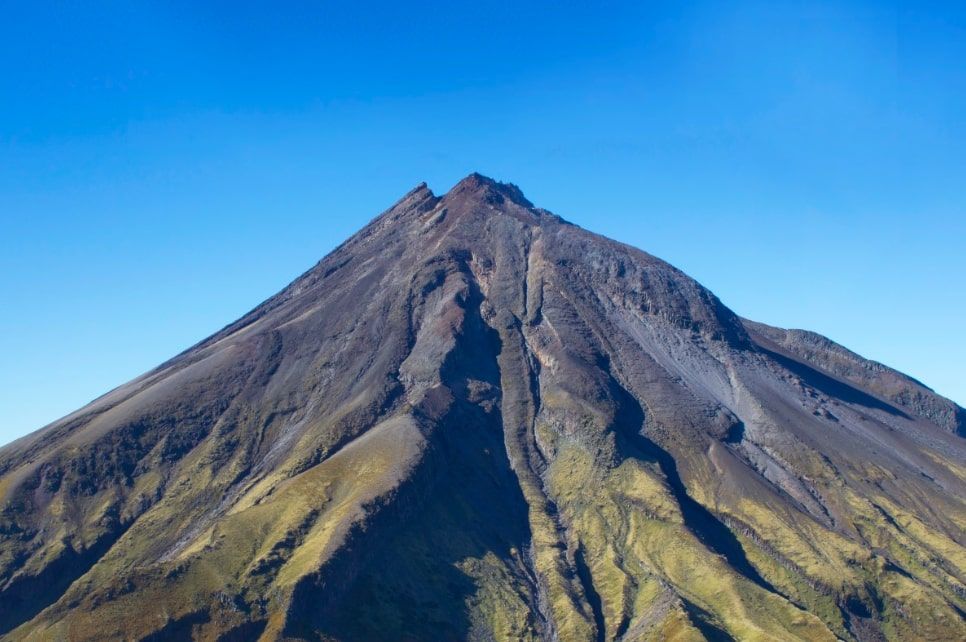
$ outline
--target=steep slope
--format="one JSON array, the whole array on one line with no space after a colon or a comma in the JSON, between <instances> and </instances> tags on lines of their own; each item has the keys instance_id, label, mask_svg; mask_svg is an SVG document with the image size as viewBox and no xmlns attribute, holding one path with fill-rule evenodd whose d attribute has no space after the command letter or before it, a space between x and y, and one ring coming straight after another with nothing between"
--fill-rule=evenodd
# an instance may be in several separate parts
<instances>
[{"instance_id":1,"label":"steep slope","mask_svg":"<svg viewBox=\"0 0 966 642\"><path fill-rule=\"evenodd\" d=\"M756 342L764 349L773 351L784 357L803 361L878 395L898 407L961 436L966 436L966 411L951 401L940 396L920 382L880 363L868 360L821 335L803 330L785 330L750 321L742 320L746 327L756 338Z\"/></svg>"},{"instance_id":2,"label":"steep slope","mask_svg":"<svg viewBox=\"0 0 966 642\"><path fill-rule=\"evenodd\" d=\"M62 420L0 450L0 633L7 639L255 640L486 639L636 640L659 639L957 639L966 636L966 443L960 436L963 410L901 374L880 369L824 339L743 321L694 280L652 256L577 228L530 204L516 187L472 174L440 198L422 184L277 295L197 346Z\"/></svg>"}]
</instances>

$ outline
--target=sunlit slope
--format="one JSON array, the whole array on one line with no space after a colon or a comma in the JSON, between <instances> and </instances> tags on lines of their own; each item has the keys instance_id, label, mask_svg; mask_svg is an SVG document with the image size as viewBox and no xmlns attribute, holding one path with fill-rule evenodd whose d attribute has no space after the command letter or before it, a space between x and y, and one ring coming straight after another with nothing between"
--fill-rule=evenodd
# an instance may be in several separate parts
<instances>
[{"instance_id":1,"label":"sunlit slope","mask_svg":"<svg viewBox=\"0 0 966 642\"><path fill-rule=\"evenodd\" d=\"M58 422L0 450L0 634L12 640L371 640L375 639L746 640L963 639L966 635L966 444L960 435L963 410L918 383L822 339L740 320L704 287L655 257L579 229L532 205L513 187L473 174L440 198L421 185L273 298L202 343Z\"/></svg>"}]
</instances>

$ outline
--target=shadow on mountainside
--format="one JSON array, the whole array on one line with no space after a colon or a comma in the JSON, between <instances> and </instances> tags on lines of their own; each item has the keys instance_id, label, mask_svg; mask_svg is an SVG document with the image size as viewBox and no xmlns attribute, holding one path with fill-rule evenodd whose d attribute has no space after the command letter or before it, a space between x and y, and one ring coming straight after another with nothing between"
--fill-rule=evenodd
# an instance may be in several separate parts
<instances>
[{"instance_id":1,"label":"shadow on mountainside","mask_svg":"<svg viewBox=\"0 0 966 642\"><path fill-rule=\"evenodd\" d=\"M770 350L758 345L758 349L785 368L799 377L806 384L833 398L874 409L881 410L893 415L911 419L905 412L849 384L832 377L798 360Z\"/></svg>"},{"instance_id":2,"label":"shadow on mountainside","mask_svg":"<svg viewBox=\"0 0 966 642\"><path fill-rule=\"evenodd\" d=\"M515 568L514 556L523 554L530 542L528 509L505 450L499 400L500 378L495 356L499 351L499 337L478 317L479 296L475 292L467 303L465 328L443 369L442 379L455 398L446 415L433 419L429 453L407 498L397 497L393 503L403 502L408 506L371 528L370 542L356 546L366 557L342 588L327 587L326 592L343 594L325 608L320 617L305 621L306 628L340 640L406 639L413 640L454 640L472 637L467 602L477 599L481 582L515 583L511 590L522 596L530 592L525 578L516 576L508 581L502 570ZM535 617L538 611L532 598L520 605ZM475 569L475 578L460 569L463 565Z\"/></svg>"},{"instance_id":3,"label":"shadow on mountainside","mask_svg":"<svg viewBox=\"0 0 966 642\"><path fill-rule=\"evenodd\" d=\"M0 604L0 636L31 620L44 609L57 601L74 581L86 573L107 551L117 540L124 531L121 526L100 537L91 547L79 552L67 545L56 559L45 567L39 575L25 575L15 578L4 591Z\"/></svg>"},{"instance_id":4,"label":"shadow on mountainside","mask_svg":"<svg viewBox=\"0 0 966 642\"><path fill-rule=\"evenodd\" d=\"M671 454L642 433L645 422L644 412L638 400L617 382L612 375L611 380L619 406L616 425L619 448L623 457L629 456L648 461L655 461L666 478L668 485L680 508L685 525L706 547L725 558L731 567L748 579L769 592L777 592L774 586L764 579L751 563L735 534L710 511L690 496L677 468L676 462Z\"/></svg>"}]
</instances>

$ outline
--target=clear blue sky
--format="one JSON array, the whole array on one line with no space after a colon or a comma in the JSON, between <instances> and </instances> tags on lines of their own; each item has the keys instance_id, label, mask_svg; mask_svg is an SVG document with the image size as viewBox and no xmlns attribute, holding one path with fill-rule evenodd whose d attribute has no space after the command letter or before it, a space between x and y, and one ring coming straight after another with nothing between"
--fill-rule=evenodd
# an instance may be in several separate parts
<instances>
[{"instance_id":1,"label":"clear blue sky","mask_svg":"<svg viewBox=\"0 0 966 642\"><path fill-rule=\"evenodd\" d=\"M233 320L291 280L422 179L439 193L473 170L519 184L530 199L567 219L665 258L703 282L740 314L775 325L815 329L865 355L907 372L966 404L966 9L953 2L482 2L324 2L10 2L0 10L0 444L40 427L162 361Z\"/></svg>"}]
</instances>

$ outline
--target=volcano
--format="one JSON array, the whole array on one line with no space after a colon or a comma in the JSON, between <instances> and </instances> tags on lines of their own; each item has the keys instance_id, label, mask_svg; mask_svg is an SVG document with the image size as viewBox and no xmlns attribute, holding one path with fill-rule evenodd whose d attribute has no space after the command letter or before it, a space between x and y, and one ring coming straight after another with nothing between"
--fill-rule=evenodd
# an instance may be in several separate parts
<instances>
[{"instance_id":1,"label":"volcano","mask_svg":"<svg viewBox=\"0 0 966 642\"><path fill-rule=\"evenodd\" d=\"M0 449L0 637L11 640L682 640L950 640L966 638L966 411L917 381L811 332L775 328L741 318L695 280L645 252L590 233L529 202L518 187L473 174L439 197L422 183L271 299L187 351L53 424Z\"/></svg>"}]
</instances>

